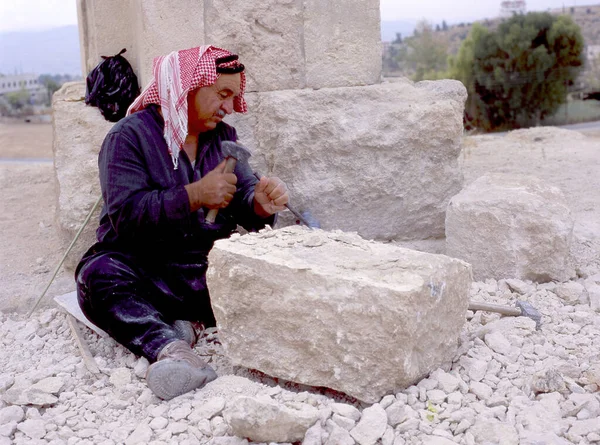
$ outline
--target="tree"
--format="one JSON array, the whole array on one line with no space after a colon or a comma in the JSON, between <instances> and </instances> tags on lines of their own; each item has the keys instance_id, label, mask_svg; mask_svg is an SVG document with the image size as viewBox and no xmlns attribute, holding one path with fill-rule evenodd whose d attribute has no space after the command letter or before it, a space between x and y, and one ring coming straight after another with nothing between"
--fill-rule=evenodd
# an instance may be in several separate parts
<instances>
[{"instance_id":1,"label":"tree","mask_svg":"<svg viewBox=\"0 0 600 445\"><path fill-rule=\"evenodd\" d=\"M29 104L30 94L25 88L20 89L20 90L7 93L5 96L7 101L11 108L15 110L20 110Z\"/></svg>"},{"instance_id":2,"label":"tree","mask_svg":"<svg viewBox=\"0 0 600 445\"><path fill-rule=\"evenodd\" d=\"M470 34L461 47L458 55L450 60L450 76L464 82L470 94L467 106L467 118L471 117L476 125L485 129L516 128L538 124L544 117L554 114L560 105L566 101L568 87L577 78L583 62L583 39L580 28L567 16L556 17L546 13L530 13L526 15L516 15L501 24L495 32L489 31L480 26L474 26Z\"/></svg>"},{"instance_id":3,"label":"tree","mask_svg":"<svg viewBox=\"0 0 600 445\"><path fill-rule=\"evenodd\" d=\"M445 20L443 20L442 23L442 29L443 31L447 31L448 30L448 26Z\"/></svg>"},{"instance_id":4,"label":"tree","mask_svg":"<svg viewBox=\"0 0 600 445\"><path fill-rule=\"evenodd\" d=\"M402 34L398 32L397 31L396 36L395 40L391 43L396 44L401 44L403 40L402 35Z\"/></svg>"},{"instance_id":5,"label":"tree","mask_svg":"<svg viewBox=\"0 0 600 445\"><path fill-rule=\"evenodd\" d=\"M422 21L417 24L414 37L404 40L407 46L406 61L414 73L413 80L416 81L438 78L437 73L446 71L448 44L441 35L436 35L431 24L426 21Z\"/></svg>"}]
</instances>

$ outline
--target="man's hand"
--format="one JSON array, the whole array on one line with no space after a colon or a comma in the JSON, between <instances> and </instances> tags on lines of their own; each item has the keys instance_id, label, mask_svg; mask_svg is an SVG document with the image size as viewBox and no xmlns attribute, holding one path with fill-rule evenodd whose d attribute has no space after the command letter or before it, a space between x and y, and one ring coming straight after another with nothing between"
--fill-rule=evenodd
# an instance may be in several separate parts
<instances>
[{"instance_id":1,"label":"man's hand","mask_svg":"<svg viewBox=\"0 0 600 445\"><path fill-rule=\"evenodd\" d=\"M189 198L191 211L195 211L202 207L206 207L210 209L218 209L227 207L233 198L236 188L237 178L234 173L223 173L225 166L226 160L224 160L213 170L197 182L192 183L185 186Z\"/></svg>"},{"instance_id":2,"label":"man's hand","mask_svg":"<svg viewBox=\"0 0 600 445\"><path fill-rule=\"evenodd\" d=\"M286 185L279 178L273 177L270 178L262 177L255 187L254 204L254 210L257 215L263 218L265 218L285 209L285 204L288 204L289 198Z\"/></svg>"}]
</instances>

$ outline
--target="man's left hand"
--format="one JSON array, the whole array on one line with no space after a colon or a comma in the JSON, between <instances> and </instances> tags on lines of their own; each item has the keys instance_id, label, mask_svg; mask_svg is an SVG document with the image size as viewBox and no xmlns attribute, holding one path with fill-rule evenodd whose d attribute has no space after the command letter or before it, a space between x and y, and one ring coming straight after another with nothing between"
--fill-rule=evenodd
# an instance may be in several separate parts
<instances>
[{"instance_id":1,"label":"man's left hand","mask_svg":"<svg viewBox=\"0 0 600 445\"><path fill-rule=\"evenodd\" d=\"M268 217L280 211L284 210L289 198L286 185L279 178L273 177L270 178L262 177L255 187L254 204L254 210L256 214L264 218Z\"/></svg>"}]
</instances>

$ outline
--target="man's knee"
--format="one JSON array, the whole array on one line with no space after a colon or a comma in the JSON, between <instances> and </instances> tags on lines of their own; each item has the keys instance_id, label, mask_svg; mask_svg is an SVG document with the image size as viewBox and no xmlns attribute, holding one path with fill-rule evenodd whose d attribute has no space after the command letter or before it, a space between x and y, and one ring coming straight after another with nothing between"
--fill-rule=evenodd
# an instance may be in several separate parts
<instances>
[{"instance_id":1,"label":"man's knee","mask_svg":"<svg viewBox=\"0 0 600 445\"><path fill-rule=\"evenodd\" d=\"M107 285L114 286L115 284L133 282L139 280L138 273L127 263L113 254L109 253L105 253L96 256L88 260L81 268L77 276L77 286L91 288L103 287Z\"/></svg>"}]
</instances>

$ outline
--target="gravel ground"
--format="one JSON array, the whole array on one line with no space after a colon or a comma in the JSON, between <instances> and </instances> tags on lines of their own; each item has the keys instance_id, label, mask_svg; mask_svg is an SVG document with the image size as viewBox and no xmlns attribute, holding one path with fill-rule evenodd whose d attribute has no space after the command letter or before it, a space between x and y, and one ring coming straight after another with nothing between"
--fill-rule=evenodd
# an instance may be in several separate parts
<instances>
[{"instance_id":1,"label":"gravel ground","mask_svg":"<svg viewBox=\"0 0 600 445\"><path fill-rule=\"evenodd\" d=\"M151 394L142 378L148 365L111 340L85 329L85 337L101 371L96 377L85 368L64 314L55 308L36 313L30 320L18 314L0 314L0 361L3 365L0 375L0 444L114 444L123 443L246 444L244 437L260 438L259 442L288 443L302 439L290 431L307 431L306 417L317 422L306 432L305 444L433 444L584 444L600 442L600 317L592 308L600 309L600 273L579 282L537 285L517 280L476 282L472 288L472 299L509 304L518 299L530 302L543 313L540 330L530 318L501 318L496 314L469 312L452 369L438 370L418 384L367 407L311 391L298 391L291 385L277 386L261 383L246 372L234 369L224 355L216 333L208 331L196 349L216 368L219 378L204 388L164 403ZM271 412L277 408L283 414L272 419ZM253 421L254 417L264 420L262 425ZM249 402L252 411L242 411Z\"/></svg>"}]
</instances>

